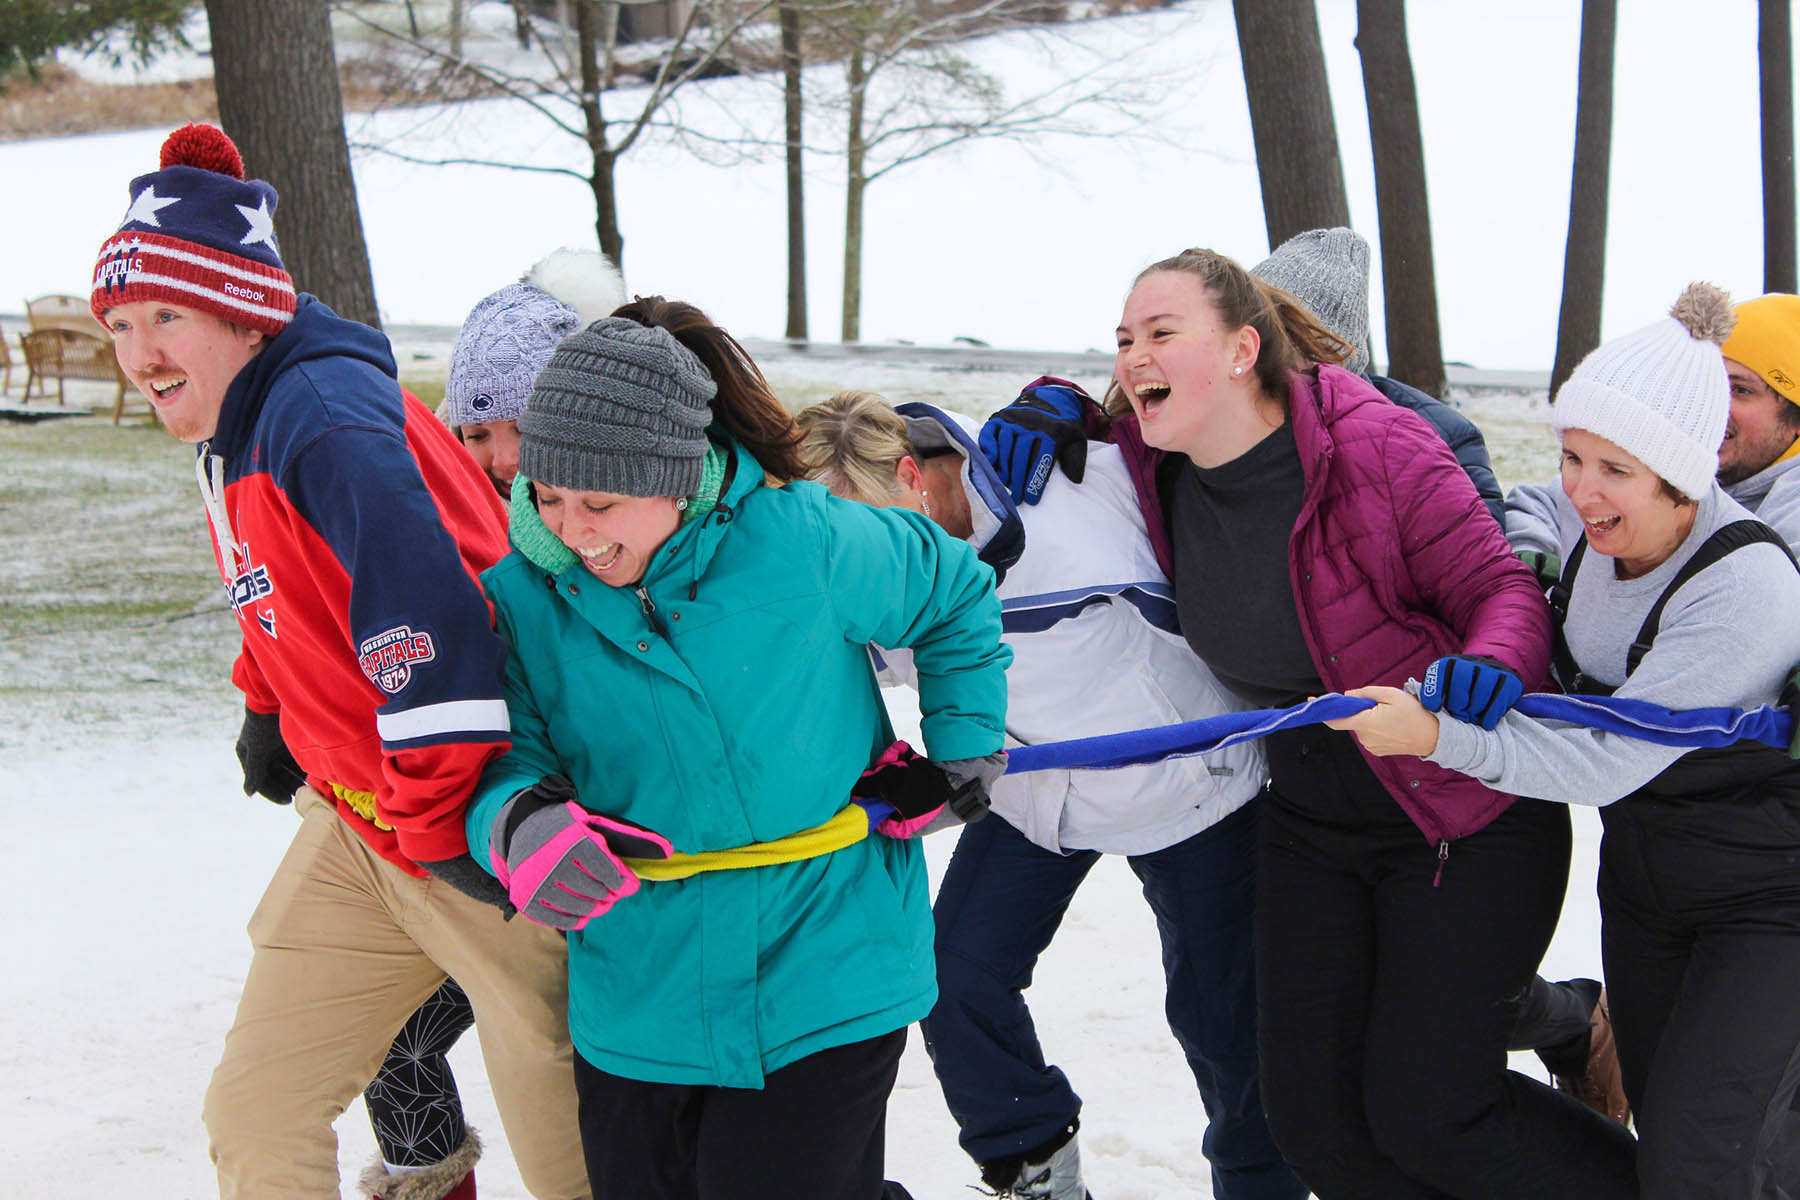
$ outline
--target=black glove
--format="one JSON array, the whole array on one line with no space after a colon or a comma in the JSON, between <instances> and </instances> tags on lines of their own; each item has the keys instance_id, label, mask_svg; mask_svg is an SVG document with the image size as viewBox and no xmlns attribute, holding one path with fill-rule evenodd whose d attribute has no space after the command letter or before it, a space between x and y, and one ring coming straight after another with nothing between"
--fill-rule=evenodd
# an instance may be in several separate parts
<instances>
[{"instance_id":1,"label":"black glove","mask_svg":"<svg viewBox=\"0 0 1800 1200\"><path fill-rule=\"evenodd\" d=\"M916 753L905 741L895 741L861 776L851 790L852 797L880 800L894 810L894 816L904 821L926 816L951 803L955 797L955 790L943 768L937 763Z\"/></svg>"},{"instance_id":2,"label":"black glove","mask_svg":"<svg viewBox=\"0 0 1800 1200\"><path fill-rule=\"evenodd\" d=\"M1013 403L991 416L978 433L979 447L1006 485L1017 504L1037 504L1048 481L1054 462L1072 482L1079 483L1084 476L1087 445L1086 416L1093 403L1084 391L1070 382L1046 377L1030 384Z\"/></svg>"},{"instance_id":3,"label":"black glove","mask_svg":"<svg viewBox=\"0 0 1800 1200\"><path fill-rule=\"evenodd\" d=\"M1789 754L1791 759L1800 760L1800 666L1796 666L1790 673L1778 698L1778 705L1789 709L1794 717L1794 730L1790 739Z\"/></svg>"},{"instance_id":4,"label":"black glove","mask_svg":"<svg viewBox=\"0 0 1800 1200\"><path fill-rule=\"evenodd\" d=\"M470 854L465 853L450 859L417 863L424 870L468 896L501 909L508 921L516 914L505 887L492 875L477 864Z\"/></svg>"},{"instance_id":5,"label":"black glove","mask_svg":"<svg viewBox=\"0 0 1800 1200\"><path fill-rule=\"evenodd\" d=\"M1534 572L1541 588L1547 589L1559 583L1562 570L1562 566L1559 556L1543 551L1522 549L1517 552L1519 558Z\"/></svg>"},{"instance_id":6,"label":"black glove","mask_svg":"<svg viewBox=\"0 0 1800 1200\"><path fill-rule=\"evenodd\" d=\"M286 746L279 728L279 715L258 713L246 707L246 715L235 746L236 754L243 771L243 791L246 796L260 794L276 804L290 804L296 790L307 782L305 774Z\"/></svg>"}]
</instances>

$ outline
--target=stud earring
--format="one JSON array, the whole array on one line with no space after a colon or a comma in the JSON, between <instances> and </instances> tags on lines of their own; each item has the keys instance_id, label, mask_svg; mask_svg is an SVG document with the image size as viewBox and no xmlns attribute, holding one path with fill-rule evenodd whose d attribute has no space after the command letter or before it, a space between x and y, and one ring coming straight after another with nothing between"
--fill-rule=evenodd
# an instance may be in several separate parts
<instances>
[{"instance_id":1,"label":"stud earring","mask_svg":"<svg viewBox=\"0 0 1800 1200\"><path fill-rule=\"evenodd\" d=\"M1238 366L1233 368L1232 373L1234 377L1243 375L1243 366Z\"/></svg>"},{"instance_id":2,"label":"stud earring","mask_svg":"<svg viewBox=\"0 0 1800 1200\"><path fill-rule=\"evenodd\" d=\"M679 497L674 504L677 511L685 511L689 506L689 500L685 497Z\"/></svg>"},{"instance_id":3,"label":"stud earring","mask_svg":"<svg viewBox=\"0 0 1800 1200\"><path fill-rule=\"evenodd\" d=\"M932 512L928 494L925 490L921 489L920 493L923 514L930 519Z\"/></svg>"}]
</instances>

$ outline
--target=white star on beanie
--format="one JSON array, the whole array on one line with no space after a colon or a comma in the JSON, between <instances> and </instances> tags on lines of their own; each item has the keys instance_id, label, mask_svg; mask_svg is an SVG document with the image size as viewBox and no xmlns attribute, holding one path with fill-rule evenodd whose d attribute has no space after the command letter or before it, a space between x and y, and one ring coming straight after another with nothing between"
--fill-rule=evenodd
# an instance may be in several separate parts
<instances>
[{"instance_id":1,"label":"white star on beanie","mask_svg":"<svg viewBox=\"0 0 1800 1200\"><path fill-rule=\"evenodd\" d=\"M136 222L159 228L161 223L157 215L158 210L179 202L180 197L157 197L152 185L147 187L135 197L120 227Z\"/></svg>"},{"instance_id":2,"label":"white star on beanie","mask_svg":"<svg viewBox=\"0 0 1800 1200\"><path fill-rule=\"evenodd\" d=\"M267 197L263 197L259 207L253 208L239 204L234 206L247 222L248 230L240 240L241 246L262 242L275 246L272 214L269 210Z\"/></svg>"}]
</instances>

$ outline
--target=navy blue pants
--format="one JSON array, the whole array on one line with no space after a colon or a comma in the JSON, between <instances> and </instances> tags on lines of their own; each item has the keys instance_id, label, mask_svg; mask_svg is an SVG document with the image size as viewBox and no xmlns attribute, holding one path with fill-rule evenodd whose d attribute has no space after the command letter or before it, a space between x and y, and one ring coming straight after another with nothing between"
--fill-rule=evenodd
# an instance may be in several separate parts
<instances>
[{"instance_id":1,"label":"navy blue pants","mask_svg":"<svg viewBox=\"0 0 1800 1200\"><path fill-rule=\"evenodd\" d=\"M965 1150L983 1166L1030 1152L1056 1140L1079 1115L1080 1101L1062 1070L1046 1063L1023 994L1038 958L1051 942L1076 891L1101 855L1087 850L1059 856L1033 844L998 815L964 828L941 886L934 909L940 998L923 1025L927 1045ZM1252 805L1173 847L1127 859L1154 914L1163 945L1167 1018L1196 1079L1209 1122L1201 1145L1212 1167L1214 1194L1224 1200L1289 1200L1306 1192L1282 1161L1264 1120L1257 1069L1253 953L1256 823Z\"/></svg>"}]
</instances>

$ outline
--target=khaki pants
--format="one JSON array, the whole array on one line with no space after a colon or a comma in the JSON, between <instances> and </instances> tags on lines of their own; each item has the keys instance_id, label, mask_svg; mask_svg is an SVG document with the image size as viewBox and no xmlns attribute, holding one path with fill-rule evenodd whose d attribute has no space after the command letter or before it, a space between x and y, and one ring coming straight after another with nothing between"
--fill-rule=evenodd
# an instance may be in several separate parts
<instances>
[{"instance_id":1,"label":"khaki pants","mask_svg":"<svg viewBox=\"0 0 1800 1200\"><path fill-rule=\"evenodd\" d=\"M434 879L413 879L374 853L317 793L303 787L295 799L303 823L248 925L254 954L235 1019L206 1095L204 1115L224 1200L338 1197L337 1142L331 1123L373 1078L393 1038L407 1018L450 975L460 983L472 1002L486 1068L508 1140L526 1187L541 1200L587 1197L566 1013L566 951L561 935L521 920L503 923L500 912Z\"/></svg>"}]
</instances>

